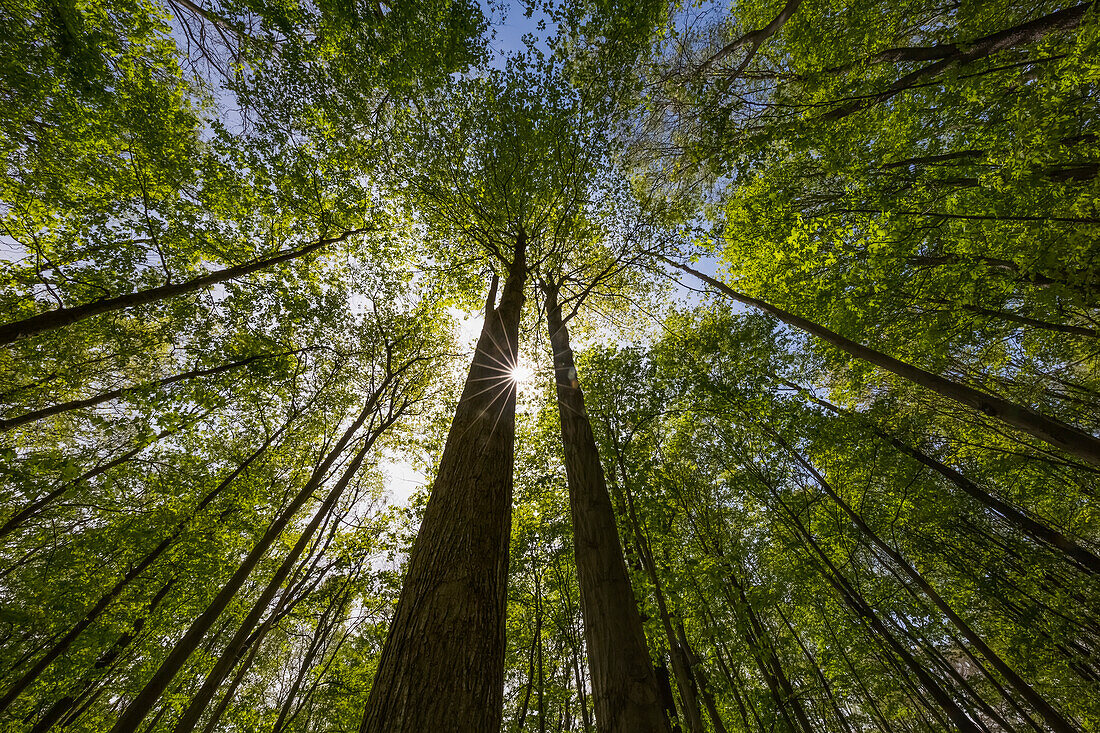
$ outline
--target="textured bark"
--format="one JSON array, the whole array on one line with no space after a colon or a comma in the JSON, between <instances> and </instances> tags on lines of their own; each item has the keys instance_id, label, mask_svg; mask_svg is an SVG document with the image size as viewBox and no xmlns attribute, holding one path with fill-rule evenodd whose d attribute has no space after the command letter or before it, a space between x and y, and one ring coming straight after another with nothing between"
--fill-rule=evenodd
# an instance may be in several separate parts
<instances>
[{"instance_id":1,"label":"textured bark","mask_svg":"<svg viewBox=\"0 0 1100 733\"><path fill-rule=\"evenodd\" d=\"M505 612L512 499L516 389L508 373L518 357L517 343L526 277L526 237L520 233L499 307L487 302L485 322L447 441L423 520L409 557L408 569L365 710L361 733L497 733L502 723Z\"/></svg>"},{"instance_id":2,"label":"textured bark","mask_svg":"<svg viewBox=\"0 0 1100 733\"><path fill-rule=\"evenodd\" d=\"M163 285L137 292L99 300L68 308L55 309L21 320L0 325L0 345L8 344L23 338L64 327L97 315L152 303L197 291L207 287L307 255L327 245L342 241L350 236L368 230L358 229L345 232L334 238L323 238L304 247L277 255L228 268L183 282Z\"/></svg>"},{"instance_id":3,"label":"textured bark","mask_svg":"<svg viewBox=\"0 0 1100 733\"><path fill-rule=\"evenodd\" d=\"M856 342L816 323L755 298L735 291L727 285L692 268L662 257L664 261L701 279L732 299L767 312L788 324L823 340L853 356L881 368L954 401L972 408L1079 458L1094 466L1100 466L1100 439L1063 422L1036 412L1029 408L964 385L906 363Z\"/></svg>"},{"instance_id":4,"label":"textured bark","mask_svg":"<svg viewBox=\"0 0 1100 733\"><path fill-rule=\"evenodd\" d=\"M546 287L547 318L554 357L555 379L574 532L574 547L592 681L596 723L599 733L667 733L668 729L638 610L626 569L611 502L579 382L555 287Z\"/></svg>"}]
</instances>

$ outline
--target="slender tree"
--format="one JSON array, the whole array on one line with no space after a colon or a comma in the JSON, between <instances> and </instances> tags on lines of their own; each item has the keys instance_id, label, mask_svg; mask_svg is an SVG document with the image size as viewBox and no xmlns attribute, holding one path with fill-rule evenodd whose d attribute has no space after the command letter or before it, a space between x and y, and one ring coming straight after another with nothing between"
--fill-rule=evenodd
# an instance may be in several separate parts
<instances>
[{"instance_id":1,"label":"slender tree","mask_svg":"<svg viewBox=\"0 0 1100 733\"><path fill-rule=\"evenodd\" d=\"M559 300L560 286L551 279L543 283L548 327L553 354L556 391L574 531L574 543L590 669L592 673L596 723L599 731L668 731L630 580L625 567L615 519L600 460L585 407L583 394Z\"/></svg>"}]
</instances>

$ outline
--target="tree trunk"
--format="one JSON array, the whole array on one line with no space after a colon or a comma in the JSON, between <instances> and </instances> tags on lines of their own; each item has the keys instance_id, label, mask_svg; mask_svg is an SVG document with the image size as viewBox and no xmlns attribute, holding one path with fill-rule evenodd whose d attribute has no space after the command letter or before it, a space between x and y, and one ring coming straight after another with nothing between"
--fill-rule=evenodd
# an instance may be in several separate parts
<instances>
[{"instance_id":1,"label":"tree trunk","mask_svg":"<svg viewBox=\"0 0 1100 733\"><path fill-rule=\"evenodd\" d=\"M760 300L734 291L727 285L698 271L662 256L662 260L701 279L732 299L767 312L791 326L807 332L856 357L933 391L941 396L971 407L988 416L999 420L1100 468L1100 439L1053 418L1038 413L1028 408L934 374L862 345L813 322Z\"/></svg>"},{"instance_id":2,"label":"tree trunk","mask_svg":"<svg viewBox=\"0 0 1100 733\"><path fill-rule=\"evenodd\" d=\"M661 709L660 697L640 618L622 554L615 518L578 378L566 327L562 320L556 285L544 286L550 339L554 354L555 379L574 532L574 547L593 689L597 730L601 733L667 733L668 728Z\"/></svg>"},{"instance_id":3,"label":"tree trunk","mask_svg":"<svg viewBox=\"0 0 1100 733\"><path fill-rule=\"evenodd\" d=\"M875 434L886 440L897 449L914 460L938 473L964 492L1026 535L1049 546L1055 551L1064 555L1082 570L1094 574L1100 574L1100 558L1062 533L1035 519L1022 510L985 491L958 471L950 467L871 424L869 426ZM813 395L799 385L784 381L783 383L809 396L812 401L838 414L857 417L854 413Z\"/></svg>"},{"instance_id":4,"label":"tree trunk","mask_svg":"<svg viewBox=\"0 0 1100 733\"><path fill-rule=\"evenodd\" d=\"M313 472L306 484L276 518L207 607L191 624L143 688L128 704L109 733L134 733L154 704L190 657L199 643L230 603L256 566L287 525L312 496L332 466L370 414L375 410L380 391L371 396L363 410Z\"/></svg>"},{"instance_id":5,"label":"tree trunk","mask_svg":"<svg viewBox=\"0 0 1100 733\"><path fill-rule=\"evenodd\" d=\"M518 359L518 340L526 277L526 235L520 232L499 306L494 309L495 281L486 308L485 320L420 528L409 557L408 568L364 714L360 733L436 733L473 731L498 733L502 722L505 616L513 477L516 387L509 374Z\"/></svg>"},{"instance_id":6,"label":"tree trunk","mask_svg":"<svg viewBox=\"0 0 1100 733\"><path fill-rule=\"evenodd\" d=\"M30 684L34 682L91 624L95 622L115 599L168 549L183 532L192 519L207 508L228 486L265 452L272 442L288 427L294 416L292 415L277 432L267 439L264 443L202 499L195 509L177 523L170 534L166 537L138 563L134 565L85 613L84 617L53 645L49 651L0 698L0 712L6 710Z\"/></svg>"},{"instance_id":7,"label":"tree trunk","mask_svg":"<svg viewBox=\"0 0 1100 733\"><path fill-rule=\"evenodd\" d=\"M0 345L5 345L30 336L64 327L97 315L152 303L200 290L213 285L307 255L327 245L342 241L348 237L368 230L358 229L345 232L334 238L322 238L304 247L277 255L228 268L176 284L167 284L141 291L95 301L72 307L55 309L21 320L0 325Z\"/></svg>"},{"instance_id":8,"label":"tree trunk","mask_svg":"<svg viewBox=\"0 0 1100 733\"><path fill-rule=\"evenodd\" d=\"M323 521L327 519L378 437L389 427L390 422L382 422L376 429L370 430L362 446L348 464L339 480L333 486L276 571L269 580L231 640L225 647L200 689L192 698L174 727L173 733L190 733L216 693L218 688L236 665L244 651L247 640L287 578Z\"/></svg>"}]
</instances>

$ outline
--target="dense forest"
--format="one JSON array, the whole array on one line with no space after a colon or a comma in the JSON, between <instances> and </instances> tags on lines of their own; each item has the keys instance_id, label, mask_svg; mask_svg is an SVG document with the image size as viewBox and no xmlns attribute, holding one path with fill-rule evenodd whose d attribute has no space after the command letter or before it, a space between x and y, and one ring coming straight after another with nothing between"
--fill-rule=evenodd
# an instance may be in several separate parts
<instances>
[{"instance_id":1,"label":"dense forest","mask_svg":"<svg viewBox=\"0 0 1100 733\"><path fill-rule=\"evenodd\" d=\"M0 20L0 729L17 733L562 733L1006 733L1100 731L1100 10L1093 0L526 0L3 0Z\"/></svg>"}]
</instances>

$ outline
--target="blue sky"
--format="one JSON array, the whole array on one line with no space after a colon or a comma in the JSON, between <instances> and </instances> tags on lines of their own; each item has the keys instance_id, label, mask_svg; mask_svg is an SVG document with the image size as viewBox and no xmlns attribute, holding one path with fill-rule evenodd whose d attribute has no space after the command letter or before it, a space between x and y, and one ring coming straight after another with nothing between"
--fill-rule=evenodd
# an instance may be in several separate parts
<instances>
[{"instance_id":1,"label":"blue sky","mask_svg":"<svg viewBox=\"0 0 1100 733\"><path fill-rule=\"evenodd\" d=\"M524 34L531 34L541 39L543 51L548 49L544 41L551 36L554 30L552 23L540 7L535 7L530 17L526 17L527 3L513 0L504 2L491 2L487 0L478 0L482 11L489 22L489 43L494 55L493 66L503 66L504 59L513 53L524 49L523 38ZM539 29L539 22L544 22L544 30Z\"/></svg>"}]
</instances>

